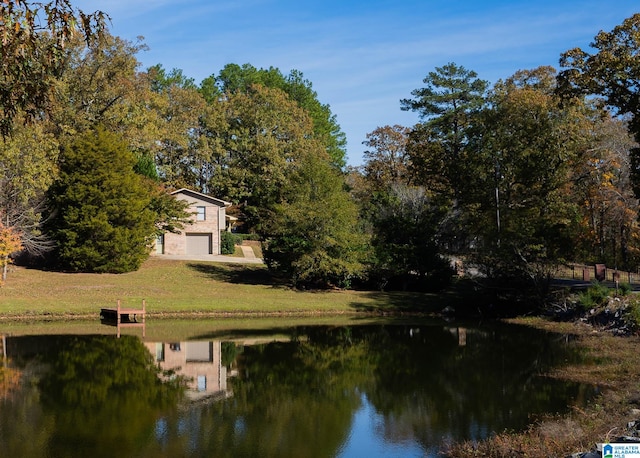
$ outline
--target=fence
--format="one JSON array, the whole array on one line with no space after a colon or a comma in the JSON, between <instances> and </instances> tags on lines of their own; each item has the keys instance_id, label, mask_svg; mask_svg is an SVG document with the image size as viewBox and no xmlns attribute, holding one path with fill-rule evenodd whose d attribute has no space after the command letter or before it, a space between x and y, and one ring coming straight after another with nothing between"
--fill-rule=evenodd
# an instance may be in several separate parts
<instances>
[{"instance_id":1,"label":"fence","mask_svg":"<svg viewBox=\"0 0 640 458\"><path fill-rule=\"evenodd\" d=\"M603 264L589 265L577 265L571 265L561 266L556 273L556 277L566 279L589 281L603 281L616 282L616 276L619 283L640 284L640 273L634 272L621 271L616 269L608 268Z\"/></svg>"}]
</instances>

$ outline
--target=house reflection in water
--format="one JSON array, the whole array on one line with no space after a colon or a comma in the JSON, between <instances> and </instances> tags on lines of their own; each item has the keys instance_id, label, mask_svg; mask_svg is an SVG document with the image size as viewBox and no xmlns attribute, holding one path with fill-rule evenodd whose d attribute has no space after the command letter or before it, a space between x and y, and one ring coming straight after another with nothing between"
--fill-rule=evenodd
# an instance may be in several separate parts
<instances>
[{"instance_id":1,"label":"house reflection in water","mask_svg":"<svg viewBox=\"0 0 640 458\"><path fill-rule=\"evenodd\" d=\"M193 400L198 400L210 397L217 398L229 397L231 393L227 390L227 369L222 364L221 341L186 341L173 343L155 342L145 342L145 345L149 350L162 370L172 371L186 378L188 390L186 395Z\"/></svg>"}]
</instances>

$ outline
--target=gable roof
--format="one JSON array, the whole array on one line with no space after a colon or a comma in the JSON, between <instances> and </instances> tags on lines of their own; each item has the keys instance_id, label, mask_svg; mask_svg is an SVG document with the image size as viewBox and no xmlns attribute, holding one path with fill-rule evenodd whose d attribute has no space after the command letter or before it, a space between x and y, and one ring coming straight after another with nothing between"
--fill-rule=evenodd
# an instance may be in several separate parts
<instances>
[{"instance_id":1,"label":"gable roof","mask_svg":"<svg viewBox=\"0 0 640 458\"><path fill-rule=\"evenodd\" d=\"M182 188L175 191L171 192L171 195L181 194L202 200L218 206L225 207L231 206L233 203L218 199L202 193L185 188Z\"/></svg>"}]
</instances>

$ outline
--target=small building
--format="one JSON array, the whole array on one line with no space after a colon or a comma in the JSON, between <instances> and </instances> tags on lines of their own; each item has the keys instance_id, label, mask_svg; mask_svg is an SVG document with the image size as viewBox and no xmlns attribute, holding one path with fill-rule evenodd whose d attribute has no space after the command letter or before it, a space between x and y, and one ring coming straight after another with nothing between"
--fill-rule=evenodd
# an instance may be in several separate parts
<instances>
[{"instance_id":1,"label":"small building","mask_svg":"<svg viewBox=\"0 0 640 458\"><path fill-rule=\"evenodd\" d=\"M226 230L226 209L232 203L191 190L183 188L170 193L176 198L187 201L189 205L187 211L192 214L191 223L185 225L179 234L168 232L157 238L155 255L181 255L186 256L219 255L221 251L221 231Z\"/></svg>"}]
</instances>

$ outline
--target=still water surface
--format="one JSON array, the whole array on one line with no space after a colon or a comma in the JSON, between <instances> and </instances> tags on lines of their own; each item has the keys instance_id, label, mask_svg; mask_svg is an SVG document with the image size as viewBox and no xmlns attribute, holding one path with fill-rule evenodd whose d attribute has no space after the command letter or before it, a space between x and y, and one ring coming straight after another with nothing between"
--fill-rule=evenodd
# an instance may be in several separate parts
<instances>
[{"instance_id":1,"label":"still water surface","mask_svg":"<svg viewBox=\"0 0 640 458\"><path fill-rule=\"evenodd\" d=\"M580 360L580 350L566 337L512 325L481 325L423 324L373 324L353 326L296 326L276 331L246 329L203 332L171 341L156 341L148 328L145 339L133 332L118 339L113 335L7 335L5 341L6 362L0 376L0 456L36 457L436 457L443 444L453 441L482 439L497 431L525 428L537 414L565 411L570 405L583 405L595 392L593 387L559 381L542 375L551 368Z\"/></svg>"}]
</instances>

